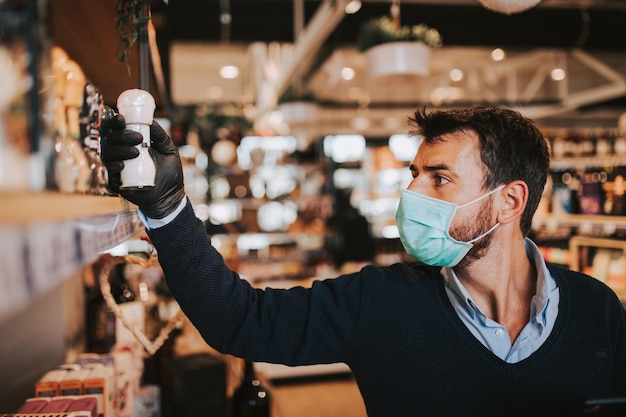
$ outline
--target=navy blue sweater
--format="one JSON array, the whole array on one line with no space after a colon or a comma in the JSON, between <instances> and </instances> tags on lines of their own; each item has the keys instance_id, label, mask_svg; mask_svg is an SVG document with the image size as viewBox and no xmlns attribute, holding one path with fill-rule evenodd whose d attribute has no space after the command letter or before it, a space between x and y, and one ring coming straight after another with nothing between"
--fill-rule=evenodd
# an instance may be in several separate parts
<instances>
[{"instance_id":1,"label":"navy blue sweater","mask_svg":"<svg viewBox=\"0 0 626 417\"><path fill-rule=\"evenodd\" d=\"M436 416L512 416L571 415L585 398L626 395L626 322L625 311L615 294L601 282L585 275L548 265L561 292L558 318L551 334L544 344L527 359L513 365L499 359L475 338L459 319L447 297L439 268L411 267L401 264L384 267L369 266L356 273L315 282L311 288L275 289L260 290L253 288L225 265L221 256L211 245L205 228L188 203L183 212L170 224L147 232L156 248L170 291L209 345L221 352L258 361L295 365L344 362L351 368L362 395L369 417Z\"/></svg>"}]
</instances>

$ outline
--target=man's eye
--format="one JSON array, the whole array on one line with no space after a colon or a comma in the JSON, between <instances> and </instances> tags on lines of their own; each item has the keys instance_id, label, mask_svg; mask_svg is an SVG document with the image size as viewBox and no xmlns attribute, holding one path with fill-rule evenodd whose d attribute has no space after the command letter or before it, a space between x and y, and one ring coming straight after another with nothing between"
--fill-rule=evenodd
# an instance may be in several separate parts
<instances>
[{"instance_id":1,"label":"man's eye","mask_svg":"<svg viewBox=\"0 0 626 417\"><path fill-rule=\"evenodd\" d=\"M438 175L435 176L435 181L437 185L443 185L448 183L449 181L449 179L445 177Z\"/></svg>"}]
</instances>

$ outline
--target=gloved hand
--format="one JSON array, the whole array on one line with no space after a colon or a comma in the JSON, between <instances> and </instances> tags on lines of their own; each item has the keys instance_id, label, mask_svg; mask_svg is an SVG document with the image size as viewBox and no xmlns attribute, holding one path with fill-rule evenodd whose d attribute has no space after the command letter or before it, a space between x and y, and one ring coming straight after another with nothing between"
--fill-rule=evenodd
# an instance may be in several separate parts
<instances>
[{"instance_id":1,"label":"gloved hand","mask_svg":"<svg viewBox=\"0 0 626 417\"><path fill-rule=\"evenodd\" d=\"M160 219L165 217L176 209L185 196L182 166L177 147L158 123L154 121L150 127L151 141L150 154L155 164L156 172L155 187L135 190L120 189L121 183L121 171L124 166L124 160L138 157L139 151L134 147L142 142L142 135L138 132L125 129L126 124L123 115L116 115L110 120L108 132L104 132L101 145L101 157L108 171L109 179L108 187L110 191L118 193L131 202L137 205L142 212L149 218Z\"/></svg>"}]
</instances>

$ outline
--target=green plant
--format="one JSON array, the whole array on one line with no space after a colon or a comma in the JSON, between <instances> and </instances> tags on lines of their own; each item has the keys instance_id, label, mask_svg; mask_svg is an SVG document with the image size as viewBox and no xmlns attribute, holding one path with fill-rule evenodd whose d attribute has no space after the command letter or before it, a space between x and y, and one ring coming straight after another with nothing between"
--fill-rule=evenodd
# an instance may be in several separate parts
<instances>
[{"instance_id":1,"label":"green plant","mask_svg":"<svg viewBox=\"0 0 626 417\"><path fill-rule=\"evenodd\" d=\"M403 41L420 42L431 48L437 48L442 46L442 37L438 30L430 27L424 24L419 24L411 26L397 26L390 17L384 16L366 21L361 27L358 33L357 40L357 48L361 53L374 46L385 43Z\"/></svg>"},{"instance_id":2,"label":"green plant","mask_svg":"<svg viewBox=\"0 0 626 417\"><path fill-rule=\"evenodd\" d=\"M116 26L118 30L119 38L119 43L116 52L117 59L126 65L129 77L131 73L129 62L131 53L130 48L138 40L138 28L147 24L150 18L148 13L142 13L143 10L148 10L149 6L149 0L118 0L116 4ZM168 0L163 0L166 4Z\"/></svg>"}]
</instances>

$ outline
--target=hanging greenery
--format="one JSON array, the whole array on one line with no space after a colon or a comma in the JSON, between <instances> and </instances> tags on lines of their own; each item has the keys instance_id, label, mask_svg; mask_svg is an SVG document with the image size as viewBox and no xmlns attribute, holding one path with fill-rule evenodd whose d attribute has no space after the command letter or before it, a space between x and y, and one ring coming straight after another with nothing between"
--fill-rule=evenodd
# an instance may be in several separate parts
<instances>
[{"instance_id":1,"label":"hanging greenery","mask_svg":"<svg viewBox=\"0 0 626 417\"><path fill-rule=\"evenodd\" d=\"M147 24L150 18L148 15L141 17L141 11L145 8L149 8L149 0L118 0L116 6L116 26L118 30L119 38L119 42L116 54L118 60L126 65L129 77L131 74L131 69L129 64L131 53L131 47L137 41L139 33L138 28Z\"/></svg>"},{"instance_id":2,"label":"hanging greenery","mask_svg":"<svg viewBox=\"0 0 626 417\"><path fill-rule=\"evenodd\" d=\"M378 18L374 18L367 21L360 27L357 37L357 48L361 53L372 47L380 44L401 41L418 42L422 43L431 48L438 48L442 46L442 37L438 30L423 23L409 26L398 26L389 16L383 16Z\"/></svg>"}]
</instances>

